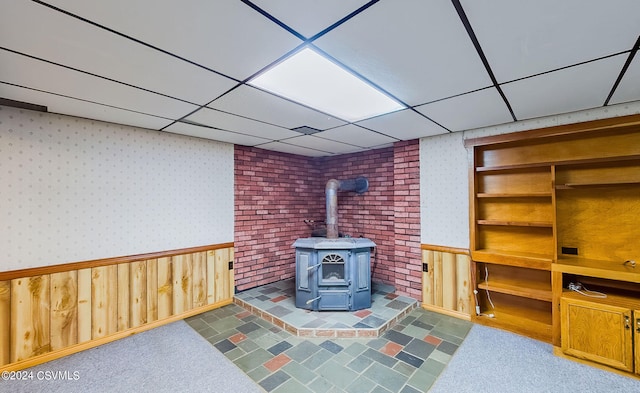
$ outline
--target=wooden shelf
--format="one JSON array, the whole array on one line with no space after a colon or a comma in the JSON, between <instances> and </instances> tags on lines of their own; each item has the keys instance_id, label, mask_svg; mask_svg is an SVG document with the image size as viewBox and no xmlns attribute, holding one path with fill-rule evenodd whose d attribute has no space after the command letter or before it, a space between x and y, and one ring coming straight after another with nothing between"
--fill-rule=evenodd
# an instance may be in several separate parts
<instances>
[{"instance_id":1,"label":"wooden shelf","mask_svg":"<svg viewBox=\"0 0 640 393\"><path fill-rule=\"evenodd\" d=\"M590 297L581 294L577 292L565 289L562 293L562 298L575 299L587 301L592 303L612 305L620 307L624 307L636 310L640 310L640 299L635 298L627 296L622 296L614 294L608 293L606 298Z\"/></svg>"},{"instance_id":2,"label":"wooden shelf","mask_svg":"<svg viewBox=\"0 0 640 393\"><path fill-rule=\"evenodd\" d=\"M484 310L485 314L494 313L494 318L479 316L475 317L473 321L489 326L503 329L547 342L551 342L552 336L552 315L550 306L548 312L543 311L538 309L525 307L517 305L505 304L494 302L497 306L492 310Z\"/></svg>"},{"instance_id":3,"label":"wooden shelf","mask_svg":"<svg viewBox=\"0 0 640 393\"><path fill-rule=\"evenodd\" d=\"M640 261L634 268L630 265L624 265L622 261L608 261L579 258L580 257L570 258L566 257L558 260L558 262L552 265L552 271L607 279L640 283Z\"/></svg>"},{"instance_id":4,"label":"wooden shelf","mask_svg":"<svg viewBox=\"0 0 640 393\"><path fill-rule=\"evenodd\" d=\"M561 190L565 190L579 188L605 188L615 186L636 186L640 185L640 182L634 181L627 182L609 182L587 183L574 183L560 184L555 186L556 189Z\"/></svg>"},{"instance_id":5,"label":"wooden shelf","mask_svg":"<svg viewBox=\"0 0 640 393\"><path fill-rule=\"evenodd\" d=\"M640 155L635 154L621 156L615 155L602 157L585 159L567 160L558 161L553 163L554 165L559 166L595 165L604 164L619 163L621 164L626 162L635 161L640 159Z\"/></svg>"},{"instance_id":6,"label":"wooden shelf","mask_svg":"<svg viewBox=\"0 0 640 393\"><path fill-rule=\"evenodd\" d=\"M551 266L553 259L552 255L506 251L504 250L482 249L480 250L471 251L472 259L477 262L482 262L507 265L543 270L551 270Z\"/></svg>"},{"instance_id":7,"label":"wooden shelf","mask_svg":"<svg viewBox=\"0 0 640 393\"><path fill-rule=\"evenodd\" d=\"M555 165L556 167L563 166L577 165L594 164L616 162L623 162L636 160L640 159L640 155L627 155L623 156L613 156L593 158L548 161L533 163L493 166L479 166L475 168L476 172L497 172L520 171L528 169L551 167L551 165Z\"/></svg>"},{"instance_id":8,"label":"wooden shelf","mask_svg":"<svg viewBox=\"0 0 640 393\"><path fill-rule=\"evenodd\" d=\"M502 304L497 304L494 310L492 311L495 315L495 319L511 319L509 318L525 319L531 323L542 325L550 328L552 323L551 306L548 312L541 311L534 308L520 307L512 305Z\"/></svg>"},{"instance_id":9,"label":"wooden shelf","mask_svg":"<svg viewBox=\"0 0 640 393\"><path fill-rule=\"evenodd\" d=\"M530 193L477 193L476 196L478 198L552 198L552 192L532 192Z\"/></svg>"},{"instance_id":10,"label":"wooden shelf","mask_svg":"<svg viewBox=\"0 0 640 393\"><path fill-rule=\"evenodd\" d=\"M529 222L515 221L493 220L477 220L477 224L480 225L509 226L530 227L550 228L554 227L552 222Z\"/></svg>"},{"instance_id":11,"label":"wooden shelf","mask_svg":"<svg viewBox=\"0 0 640 393\"><path fill-rule=\"evenodd\" d=\"M550 163L534 163L530 164L515 164L511 165L491 166L479 166L475 168L476 172L504 172L525 171L533 169L538 169L543 168L550 169Z\"/></svg>"},{"instance_id":12,"label":"wooden shelf","mask_svg":"<svg viewBox=\"0 0 640 393\"><path fill-rule=\"evenodd\" d=\"M480 289L528 298L551 302L552 300L552 292L550 282L543 283L524 280L493 279L493 280L478 282L478 288Z\"/></svg>"}]
</instances>

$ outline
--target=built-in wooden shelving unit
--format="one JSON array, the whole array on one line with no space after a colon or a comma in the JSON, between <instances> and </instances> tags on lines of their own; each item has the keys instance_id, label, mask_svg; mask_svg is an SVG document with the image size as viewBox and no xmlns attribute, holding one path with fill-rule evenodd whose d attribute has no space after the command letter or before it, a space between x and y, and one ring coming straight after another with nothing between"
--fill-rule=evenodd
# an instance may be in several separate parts
<instances>
[{"instance_id":1,"label":"built-in wooden shelving unit","mask_svg":"<svg viewBox=\"0 0 640 393\"><path fill-rule=\"evenodd\" d=\"M608 302L594 302L594 315L599 315L598 303L615 308L617 299L640 300L640 116L636 115L497 136L472 139L465 142L470 158L470 252L476 293L474 299L481 312L471 318L476 322L505 329L553 343L557 350L572 357L569 342L582 332L573 316L582 314L579 303L583 295L566 295L568 282L583 282L612 297ZM560 303L564 296L570 304L571 314L560 316ZM640 311L620 312L624 319L630 315L637 316L640 327ZM640 371L640 354L636 354L636 367ZM608 325L603 333L616 328ZM562 324L573 324L570 329Z\"/></svg>"}]
</instances>

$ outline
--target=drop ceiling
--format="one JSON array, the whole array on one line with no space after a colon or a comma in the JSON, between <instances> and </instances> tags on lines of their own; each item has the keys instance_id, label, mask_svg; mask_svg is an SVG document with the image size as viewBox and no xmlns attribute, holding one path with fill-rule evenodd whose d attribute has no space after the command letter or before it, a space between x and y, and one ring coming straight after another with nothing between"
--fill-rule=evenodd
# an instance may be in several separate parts
<instances>
[{"instance_id":1,"label":"drop ceiling","mask_svg":"<svg viewBox=\"0 0 640 393\"><path fill-rule=\"evenodd\" d=\"M351 0L118 0L102 1L70 0L4 0L0 20L0 98L47 107L47 111L309 156L322 156L349 153L387 146L399 141L640 100L640 3L636 0L586 1L580 0L387 0L373 1ZM314 49L404 104L406 109L352 123L258 89L247 83L257 74L307 46Z\"/></svg>"}]
</instances>

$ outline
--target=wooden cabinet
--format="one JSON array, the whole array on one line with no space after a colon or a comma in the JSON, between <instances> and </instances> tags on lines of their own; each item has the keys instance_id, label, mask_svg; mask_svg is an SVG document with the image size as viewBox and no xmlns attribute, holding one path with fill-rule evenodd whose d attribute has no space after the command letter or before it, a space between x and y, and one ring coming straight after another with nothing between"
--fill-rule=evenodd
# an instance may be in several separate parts
<instances>
[{"instance_id":1,"label":"wooden cabinet","mask_svg":"<svg viewBox=\"0 0 640 393\"><path fill-rule=\"evenodd\" d=\"M591 361L618 369L630 372L638 372L640 365L636 359L640 355L640 351L633 348L640 348L640 300L611 295L604 299L592 298L573 292L566 292L561 299L562 350L564 354Z\"/></svg>"},{"instance_id":2,"label":"wooden cabinet","mask_svg":"<svg viewBox=\"0 0 640 393\"><path fill-rule=\"evenodd\" d=\"M474 322L501 328L551 343L565 354L590 361L607 364L604 359L612 359L610 366L629 371L640 366L640 353L627 349L640 343L632 334L635 330L623 328L625 336L618 330L628 318L632 320L640 308L621 299L640 299L640 116L635 115L509 134L465 140L469 155L470 191L470 236L471 270L476 312L472 317ZM608 294L607 302L590 301L595 308L581 305L582 295L566 294L564 290L569 282L580 281ZM599 348L609 337L620 343ZM589 322L601 318L597 326Z\"/></svg>"},{"instance_id":3,"label":"wooden cabinet","mask_svg":"<svg viewBox=\"0 0 640 393\"><path fill-rule=\"evenodd\" d=\"M558 167L556 177L558 240L558 257L561 263L563 259L585 259L602 261L601 266L636 258L640 261L640 232L639 228L640 206L640 159L630 156L608 161ZM563 249L568 247L578 249L577 255L567 255Z\"/></svg>"}]
</instances>

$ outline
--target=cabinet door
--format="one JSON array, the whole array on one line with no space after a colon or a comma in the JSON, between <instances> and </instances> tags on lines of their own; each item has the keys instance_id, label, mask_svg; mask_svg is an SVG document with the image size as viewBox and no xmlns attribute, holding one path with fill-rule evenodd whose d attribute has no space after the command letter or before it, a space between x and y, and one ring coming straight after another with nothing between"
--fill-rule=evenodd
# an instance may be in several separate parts
<instances>
[{"instance_id":1,"label":"cabinet door","mask_svg":"<svg viewBox=\"0 0 640 393\"><path fill-rule=\"evenodd\" d=\"M635 359L635 373L640 375L640 310L634 310L634 320L635 322L633 326L634 330L634 343L635 349L634 347Z\"/></svg>"},{"instance_id":2,"label":"cabinet door","mask_svg":"<svg viewBox=\"0 0 640 393\"><path fill-rule=\"evenodd\" d=\"M633 349L632 310L627 308L592 302L587 300L567 298L562 297L561 302L562 349L565 354L596 362L623 370L633 372Z\"/></svg>"}]
</instances>

